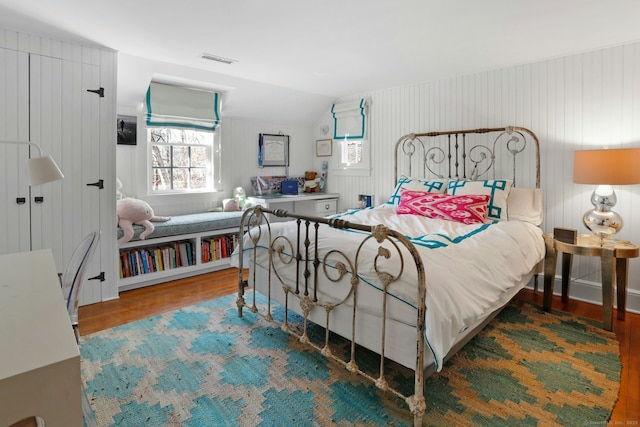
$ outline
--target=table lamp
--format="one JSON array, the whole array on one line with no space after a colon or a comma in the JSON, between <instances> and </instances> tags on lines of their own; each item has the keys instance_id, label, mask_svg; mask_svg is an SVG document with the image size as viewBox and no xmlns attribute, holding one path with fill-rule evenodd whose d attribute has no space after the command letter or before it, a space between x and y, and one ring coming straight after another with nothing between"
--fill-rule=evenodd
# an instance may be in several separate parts
<instances>
[{"instance_id":1,"label":"table lamp","mask_svg":"<svg viewBox=\"0 0 640 427\"><path fill-rule=\"evenodd\" d=\"M583 217L583 222L588 229L602 241L613 237L623 227L623 221L619 214L611 210L617 200L612 185L627 185L640 183L640 148L625 149L579 150L574 152L574 169L573 182L581 184L592 184L597 185L591 197L591 202L595 208L586 212Z\"/></svg>"},{"instance_id":2,"label":"table lamp","mask_svg":"<svg viewBox=\"0 0 640 427\"><path fill-rule=\"evenodd\" d=\"M30 186L38 185L62 179L64 177L58 166L50 156L43 156L41 148L37 144L27 141L20 141L0 140L0 144L6 144L29 145L34 147L37 149L39 156L27 159L27 169Z\"/></svg>"}]
</instances>

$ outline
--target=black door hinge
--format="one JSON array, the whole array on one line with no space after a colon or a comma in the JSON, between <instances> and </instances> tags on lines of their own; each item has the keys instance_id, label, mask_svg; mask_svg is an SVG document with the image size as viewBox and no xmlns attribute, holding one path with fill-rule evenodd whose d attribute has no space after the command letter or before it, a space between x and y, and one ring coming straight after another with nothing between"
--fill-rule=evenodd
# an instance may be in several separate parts
<instances>
[{"instance_id":1,"label":"black door hinge","mask_svg":"<svg viewBox=\"0 0 640 427\"><path fill-rule=\"evenodd\" d=\"M95 186L99 188L97 189L104 189L104 181L101 179L100 178L97 182L85 184L88 186Z\"/></svg>"},{"instance_id":2,"label":"black door hinge","mask_svg":"<svg viewBox=\"0 0 640 427\"><path fill-rule=\"evenodd\" d=\"M89 92L94 93L99 95L99 97L103 98L104 96L104 89L105 88L101 87L98 89L94 90L88 89L87 92Z\"/></svg>"},{"instance_id":3,"label":"black door hinge","mask_svg":"<svg viewBox=\"0 0 640 427\"><path fill-rule=\"evenodd\" d=\"M87 280L98 280L101 282L105 281L105 273L103 272L99 272L101 273L93 277L88 278Z\"/></svg>"}]
</instances>

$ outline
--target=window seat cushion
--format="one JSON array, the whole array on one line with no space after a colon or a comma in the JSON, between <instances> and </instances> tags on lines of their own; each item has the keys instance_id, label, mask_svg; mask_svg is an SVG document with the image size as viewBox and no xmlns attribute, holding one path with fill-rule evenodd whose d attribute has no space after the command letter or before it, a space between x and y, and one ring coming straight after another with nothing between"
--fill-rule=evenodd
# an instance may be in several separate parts
<instances>
[{"instance_id":1,"label":"window seat cushion","mask_svg":"<svg viewBox=\"0 0 640 427\"><path fill-rule=\"evenodd\" d=\"M180 215L172 216L170 220L165 222L153 222L155 230L146 239L174 236L218 230L223 229L236 228L240 226L243 211L235 211L233 212L208 212ZM134 235L132 241L139 240L140 233L144 231L144 227L140 225L134 224ZM117 238L123 237L123 232L121 228L117 226Z\"/></svg>"}]
</instances>

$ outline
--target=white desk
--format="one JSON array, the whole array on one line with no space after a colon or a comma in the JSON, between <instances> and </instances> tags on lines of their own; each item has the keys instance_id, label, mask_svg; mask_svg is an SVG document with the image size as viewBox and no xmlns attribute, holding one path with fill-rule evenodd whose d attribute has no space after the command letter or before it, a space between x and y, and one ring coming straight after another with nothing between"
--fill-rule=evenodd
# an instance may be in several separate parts
<instances>
[{"instance_id":1,"label":"white desk","mask_svg":"<svg viewBox=\"0 0 640 427\"><path fill-rule=\"evenodd\" d=\"M80 359L79 351L64 303L51 250L29 252L0 255L0 426L5 426L29 416L36 415L43 418L47 427L63 427L82 426Z\"/></svg>"},{"instance_id":2,"label":"white desk","mask_svg":"<svg viewBox=\"0 0 640 427\"><path fill-rule=\"evenodd\" d=\"M274 195L252 196L246 199L255 204L271 209L282 209L292 213L309 216L317 216L322 217L337 214L337 202L339 197L339 193L319 193L300 193L297 195ZM279 218L269 214L269 222L287 220L284 218Z\"/></svg>"}]
</instances>

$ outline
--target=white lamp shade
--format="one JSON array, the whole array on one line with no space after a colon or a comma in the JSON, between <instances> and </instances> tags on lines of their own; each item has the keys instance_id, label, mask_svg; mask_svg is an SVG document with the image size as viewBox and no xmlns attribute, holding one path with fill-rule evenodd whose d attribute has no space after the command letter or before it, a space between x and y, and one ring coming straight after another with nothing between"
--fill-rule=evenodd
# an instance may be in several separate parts
<instances>
[{"instance_id":1,"label":"white lamp shade","mask_svg":"<svg viewBox=\"0 0 640 427\"><path fill-rule=\"evenodd\" d=\"M64 176L58 166L52 158L53 157L47 155L39 157L32 158L27 161L27 166L30 185L38 185L62 179Z\"/></svg>"}]
</instances>

